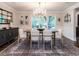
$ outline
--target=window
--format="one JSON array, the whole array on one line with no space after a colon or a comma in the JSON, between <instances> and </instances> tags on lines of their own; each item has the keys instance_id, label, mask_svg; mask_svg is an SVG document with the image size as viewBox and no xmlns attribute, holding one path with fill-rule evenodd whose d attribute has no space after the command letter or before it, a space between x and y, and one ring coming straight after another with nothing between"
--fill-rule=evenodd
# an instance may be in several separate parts
<instances>
[{"instance_id":1,"label":"window","mask_svg":"<svg viewBox=\"0 0 79 59\"><path fill-rule=\"evenodd\" d=\"M48 29L51 30L55 30L56 26L56 17L52 16L49 16L48 19Z\"/></svg>"},{"instance_id":2,"label":"window","mask_svg":"<svg viewBox=\"0 0 79 59\"><path fill-rule=\"evenodd\" d=\"M32 29L42 28L46 29L44 28L51 30L55 30L56 26L56 17L54 16L40 16L42 17L33 16L32 19Z\"/></svg>"}]
</instances>

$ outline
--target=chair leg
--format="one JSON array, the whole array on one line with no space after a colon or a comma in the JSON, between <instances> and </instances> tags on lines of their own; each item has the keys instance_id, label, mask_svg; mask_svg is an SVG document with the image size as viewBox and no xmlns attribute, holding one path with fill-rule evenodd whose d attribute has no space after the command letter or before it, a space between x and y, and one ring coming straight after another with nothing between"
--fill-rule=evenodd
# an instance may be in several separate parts
<instances>
[{"instance_id":1,"label":"chair leg","mask_svg":"<svg viewBox=\"0 0 79 59\"><path fill-rule=\"evenodd\" d=\"M43 50L45 50L45 43L43 41Z\"/></svg>"},{"instance_id":2,"label":"chair leg","mask_svg":"<svg viewBox=\"0 0 79 59\"><path fill-rule=\"evenodd\" d=\"M18 45L20 42L20 38L18 38Z\"/></svg>"},{"instance_id":3,"label":"chair leg","mask_svg":"<svg viewBox=\"0 0 79 59\"><path fill-rule=\"evenodd\" d=\"M39 48L39 40L38 42L38 50Z\"/></svg>"},{"instance_id":4,"label":"chair leg","mask_svg":"<svg viewBox=\"0 0 79 59\"><path fill-rule=\"evenodd\" d=\"M17 42L19 43L19 39L20 39L19 37Z\"/></svg>"},{"instance_id":5,"label":"chair leg","mask_svg":"<svg viewBox=\"0 0 79 59\"><path fill-rule=\"evenodd\" d=\"M63 49L63 39L61 37L61 46Z\"/></svg>"},{"instance_id":6,"label":"chair leg","mask_svg":"<svg viewBox=\"0 0 79 59\"><path fill-rule=\"evenodd\" d=\"M32 48L32 40L30 43L30 51Z\"/></svg>"},{"instance_id":7,"label":"chair leg","mask_svg":"<svg viewBox=\"0 0 79 59\"><path fill-rule=\"evenodd\" d=\"M52 40L51 42L51 51L52 49Z\"/></svg>"}]
</instances>

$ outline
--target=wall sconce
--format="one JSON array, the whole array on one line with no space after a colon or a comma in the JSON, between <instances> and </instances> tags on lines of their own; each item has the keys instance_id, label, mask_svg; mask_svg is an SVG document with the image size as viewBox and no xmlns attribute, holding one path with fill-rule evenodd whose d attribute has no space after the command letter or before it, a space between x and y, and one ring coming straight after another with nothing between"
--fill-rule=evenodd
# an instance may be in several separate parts
<instances>
[{"instance_id":1,"label":"wall sconce","mask_svg":"<svg viewBox=\"0 0 79 59\"><path fill-rule=\"evenodd\" d=\"M24 25L23 24L23 16L21 16L20 24Z\"/></svg>"},{"instance_id":2,"label":"wall sconce","mask_svg":"<svg viewBox=\"0 0 79 59\"><path fill-rule=\"evenodd\" d=\"M58 19L59 23L61 21L59 17Z\"/></svg>"}]
</instances>

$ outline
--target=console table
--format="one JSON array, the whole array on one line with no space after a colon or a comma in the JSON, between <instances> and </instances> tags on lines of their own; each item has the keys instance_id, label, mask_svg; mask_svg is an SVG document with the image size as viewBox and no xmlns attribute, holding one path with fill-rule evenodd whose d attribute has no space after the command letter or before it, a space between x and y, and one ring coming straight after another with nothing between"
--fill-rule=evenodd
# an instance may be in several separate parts
<instances>
[{"instance_id":1,"label":"console table","mask_svg":"<svg viewBox=\"0 0 79 59\"><path fill-rule=\"evenodd\" d=\"M8 29L1 29L0 32L0 46L1 46L8 42L12 40L14 40L18 39L18 28L12 28Z\"/></svg>"}]
</instances>

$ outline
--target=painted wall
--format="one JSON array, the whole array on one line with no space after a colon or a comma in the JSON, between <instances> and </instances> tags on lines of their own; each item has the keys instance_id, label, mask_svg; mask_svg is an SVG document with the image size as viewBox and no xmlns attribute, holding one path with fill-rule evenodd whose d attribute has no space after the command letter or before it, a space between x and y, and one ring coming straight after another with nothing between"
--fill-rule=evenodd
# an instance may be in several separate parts
<instances>
[{"instance_id":1,"label":"painted wall","mask_svg":"<svg viewBox=\"0 0 79 59\"><path fill-rule=\"evenodd\" d=\"M73 10L72 9L68 9L66 10L65 10L63 18L63 35L68 38L72 40L74 40L74 23L73 14ZM71 22L64 22L64 17L67 13L71 15Z\"/></svg>"},{"instance_id":2,"label":"painted wall","mask_svg":"<svg viewBox=\"0 0 79 59\"><path fill-rule=\"evenodd\" d=\"M9 25L12 27L19 27L24 29L25 30L31 30L32 26L31 28L31 16L33 16L32 13L32 11L17 11L13 9L13 8L9 6L4 3L1 2L0 4L0 8L4 9L13 13L13 22ZM61 28L62 27L61 24L62 26L62 15L61 11L50 11L46 14L49 16L56 16L57 20L57 28ZM22 25L20 24L21 16L30 16L28 17L29 21L28 25ZM7 28L10 27L6 24L2 25L4 24L0 24L0 28L7 27ZM60 22L58 22L58 18L60 18L61 20Z\"/></svg>"},{"instance_id":3,"label":"painted wall","mask_svg":"<svg viewBox=\"0 0 79 59\"><path fill-rule=\"evenodd\" d=\"M70 7L65 10L64 10L63 14L61 11L53 11L47 12L47 15L50 16L56 16L57 20L57 26L56 24L57 28L56 26L57 29L62 29L63 31L63 35L70 39L74 41L76 40L75 29L77 25L76 26L77 22L77 21L75 17L77 17L74 15L78 14L78 10L77 13L74 9L78 7L79 7L79 3L76 4ZM31 16L33 16L31 11L17 11L12 8L4 3L1 2L0 4L0 8L2 8L9 11L13 13L13 23L11 23L11 26L14 27L19 27L24 29L25 30L31 30L32 26L31 28ZM20 24L21 16L29 16L28 19L29 20L28 23L29 21L28 25L22 25ZM71 16L71 22L69 23L65 23L64 21L64 17L66 13L69 13ZM8 27L8 25L6 24L4 25L0 25L0 28L4 27ZM59 23L58 19L59 17L61 21Z\"/></svg>"},{"instance_id":4,"label":"painted wall","mask_svg":"<svg viewBox=\"0 0 79 59\"><path fill-rule=\"evenodd\" d=\"M76 26L77 26L77 19L76 19L76 15L79 13L79 11L75 11L75 8L78 8L79 7L79 3L78 3L66 9L66 10L64 10L64 12L63 11L61 12L61 11L51 11L47 13L48 16L56 16L57 19L57 29L62 29L63 31L63 35L66 36L68 38L74 41L76 40L76 33L75 30L76 30ZM32 16L32 12L29 11L17 11L7 5L5 3L0 3L0 8L3 8L3 9L7 10L13 13L13 23L11 24L12 27L20 27L20 28L23 28L24 30L31 30L31 16ZM28 18L29 19L29 22L28 25L22 25L20 23L21 16L30 16ZM71 15L71 22L70 23L66 23L64 22L64 17L66 13L69 13ZM8 27L8 25L0 25L0 28L2 28L2 27ZM60 18L61 20L60 22L58 22L58 18ZM63 12L63 13L62 13Z\"/></svg>"},{"instance_id":5,"label":"painted wall","mask_svg":"<svg viewBox=\"0 0 79 59\"><path fill-rule=\"evenodd\" d=\"M19 27L24 29L25 30L31 30L32 29L31 24L31 18L33 15L31 11L24 11L26 12L21 11L19 12L17 12L17 18L19 21L18 20L19 24ZM56 18L57 22L57 25L56 23L57 28L56 26L57 29L62 28L62 13L56 12L51 12L53 11L49 12L48 11L47 16L56 16L57 20ZM29 24L27 25L22 25L20 24L21 16L28 16ZM61 21L59 23L58 19L59 17Z\"/></svg>"},{"instance_id":6,"label":"painted wall","mask_svg":"<svg viewBox=\"0 0 79 59\"><path fill-rule=\"evenodd\" d=\"M65 10L64 9L63 16L63 35L68 38L74 41L76 41L76 30L77 22L77 18L76 17L78 16L76 16L78 12L79 11L74 10L77 8L79 8L79 3L76 4L70 7ZM71 16L71 22L67 23L64 22L64 18L65 14L67 14L68 12Z\"/></svg>"}]
</instances>

